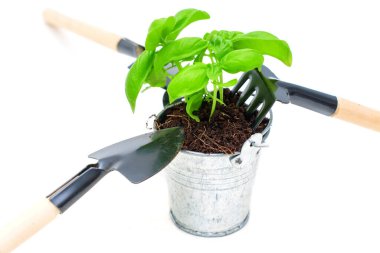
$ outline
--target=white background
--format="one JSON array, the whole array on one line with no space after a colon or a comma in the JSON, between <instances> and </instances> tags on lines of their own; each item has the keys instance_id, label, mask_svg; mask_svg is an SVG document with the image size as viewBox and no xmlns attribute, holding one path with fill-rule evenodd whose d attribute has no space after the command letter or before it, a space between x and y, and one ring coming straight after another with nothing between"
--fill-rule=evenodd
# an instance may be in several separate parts
<instances>
[{"instance_id":1,"label":"white background","mask_svg":"<svg viewBox=\"0 0 380 253\"><path fill-rule=\"evenodd\" d=\"M0 227L24 208L48 194L89 163L88 154L111 143L146 132L145 123L148 116L161 110L161 90L148 91L139 97L136 114L132 114L124 96L124 81L132 58L114 52L65 31L55 31L44 25L41 14L44 8L51 7L71 16L127 37L143 44L147 29L153 19L174 14L181 9L191 7L208 11L212 18L193 25L183 34L189 36L200 36L213 29L225 29L245 31L266 30L289 42L293 52L293 65L290 69L275 60L267 58L266 63L282 79L359 102L380 110L380 83L378 79L380 51L379 8L376 1L220 1L142 1L17 1L2 1L0 6ZM234 252L380 252L380 171L379 156L380 134L290 105L274 105L274 119L269 148L263 150L252 198L251 219L244 229L228 237L212 239L195 237L178 230L169 220L167 191L163 172L140 185L133 185L117 173L111 173L63 215L22 246L16 252Z\"/></svg>"}]
</instances>

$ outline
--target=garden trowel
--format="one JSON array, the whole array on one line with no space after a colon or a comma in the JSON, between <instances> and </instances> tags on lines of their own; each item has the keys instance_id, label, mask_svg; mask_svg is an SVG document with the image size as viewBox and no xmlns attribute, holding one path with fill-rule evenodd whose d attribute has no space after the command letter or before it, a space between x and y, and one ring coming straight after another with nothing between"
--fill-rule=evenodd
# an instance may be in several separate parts
<instances>
[{"instance_id":1,"label":"garden trowel","mask_svg":"<svg viewBox=\"0 0 380 253\"><path fill-rule=\"evenodd\" d=\"M58 215L64 212L74 203L96 184L102 177L112 171L118 171L133 183L140 183L151 177L160 171L175 158L182 146L184 138L184 134L181 128L176 127L157 131L141 135L112 145L102 149L89 155L90 158L98 159L98 163L88 165L81 171L51 194L10 224L0 231L0 253L5 253L11 251L46 225Z\"/></svg>"}]
</instances>

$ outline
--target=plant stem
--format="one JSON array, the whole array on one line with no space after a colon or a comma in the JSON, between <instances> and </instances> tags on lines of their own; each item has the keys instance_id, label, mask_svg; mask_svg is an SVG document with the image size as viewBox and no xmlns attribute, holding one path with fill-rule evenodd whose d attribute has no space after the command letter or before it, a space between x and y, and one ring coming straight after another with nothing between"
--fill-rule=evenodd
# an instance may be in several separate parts
<instances>
[{"instance_id":1,"label":"plant stem","mask_svg":"<svg viewBox=\"0 0 380 253\"><path fill-rule=\"evenodd\" d=\"M207 87L204 87L205 94L208 96L211 96L212 98L211 91L210 93L207 89Z\"/></svg>"},{"instance_id":2,"label":"plant stem","mask_svg":"<svg viewBox=\"0 0 380 253\"><path fill-rule=\"evenodd\" d=\"M219 87L219 97L222 102L223 100L223 87ZM222 83L223 85L223 75L222 73L219 77L221 85Z\"/></svg>"},{"instance_id":3,"label":"plant stem","mask_svg":"<svg viewBox=\"0 0 380 253\"><path fill-rule=\"evenodd\" d=\"M214 64L215 63L213 55L212 54L208 57L211 59L212 64Z\"/></svg>"},{"instance_id":4,"label":"plant stem","mask_svg":"<svg viewBox=\"0 0 380 253\"><path fill-rule=\"evenodd\" d=\"M182 68L181 64L177 61L174 62L178 69L180 71Z\"/></svg>"},{"instance_id":5,"label":"plant stem","mask_svg":"<svg viewBox=\"0 0 380 253\"><path fill-rule=\"evenodd\" d=\"M216 84L213 84L214 87L213 92L213 98L211 111L210 115L209 120L211 120L211 118L214 112L216 107L217 97L217 89Z\"/></svg>"}]
</instances>

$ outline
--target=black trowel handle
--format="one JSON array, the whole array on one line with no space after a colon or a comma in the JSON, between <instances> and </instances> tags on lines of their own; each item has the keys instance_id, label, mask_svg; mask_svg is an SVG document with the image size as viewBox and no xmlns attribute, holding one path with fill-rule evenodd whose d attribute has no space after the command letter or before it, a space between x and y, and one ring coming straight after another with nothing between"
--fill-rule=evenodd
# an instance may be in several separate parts
<instances>
[{"instance_id":1,"label":"black trowel handle","mask_svg":"<svg viewBox=\"0 0 380 253\"><path fill-rule=\"evenodd\" d=\"M45 22L50 25L57 28L64 28L84 37L100 44L113 50L115 50L133 57L137 57L139 55L144 51L144 47L128 39L122 37L113 33L109 32L93 26L72 18L66 16L54 10L46 9L43 14Z\"/></svg>"},{"instance_id":2,"label":"black trowel handle","mask_svg":"<svg viewBox=\"0 0 380 253\"><path fill-rule=\"evenodd\" d=\"M108 171L101 170L96 167L96 165L89 165L84 169L46 198L37 203L14 220L5 227L0 230L0 253L5 253L10 252L26 240L32 236L62 213L97 183Z\"/></svg>"},{"instance_id":3,"label":"black trowel handle","mask_svg":"<svg viewBox=\"0 0 380 253\"><path fill-rule=\"evenodd\" d=\"M89 165L72 178L52 193L47 197L60 211L60 213L63 213L89 190L102 178L106 175L109 171L98 169L97 164Z\"/></svg>"}]
</instances>

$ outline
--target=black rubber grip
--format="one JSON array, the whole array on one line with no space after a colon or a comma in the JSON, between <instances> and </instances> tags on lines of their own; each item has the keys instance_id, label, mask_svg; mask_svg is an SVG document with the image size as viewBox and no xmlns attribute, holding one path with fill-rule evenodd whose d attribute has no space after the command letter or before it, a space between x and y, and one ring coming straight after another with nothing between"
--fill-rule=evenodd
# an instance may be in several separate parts
<instances>
[{"instance_id":1,"label":"black rubber grip","mask_svg":"<svg viewBox=\"0 0 380 253\"><path fill-rule=\"evenodd\" d=\"M300 86L293 84L281 81L277 81L276 84L279 87L287 90L290 102L294 104L327 116L330 116L335 113L338 105L338 101L336 96L331 95L321 92Z\"/></svg>"},{"instance_id":2,"label":"black rubber grip","mask_svg":"<svg viewBox=\"0 0 380 253\"><path fill-rule=\"evenodd\" d=\"M94 165L89 165L84 169L51 194L47 198L59 209L61 213L65 212L66 210L80 198L90 189L105 175L109 172L104 170L98 169L96 164Z\"/></svg>"},{"instance_id":3,"label":"black rubber grip","mask_svg":"<svg viewBox=\"0 0 380 253\"><path fill-rule=\"evenodd\" d=\"M126 38L123 38L118 42L117 47L117 51L124 54L137 58L145 49L143 46L136 43Z\"/></svg>"}]
</instances>

